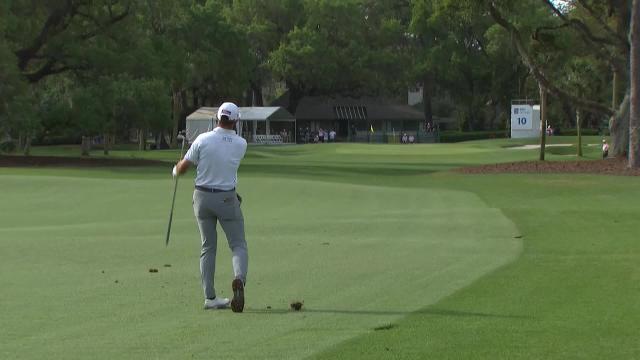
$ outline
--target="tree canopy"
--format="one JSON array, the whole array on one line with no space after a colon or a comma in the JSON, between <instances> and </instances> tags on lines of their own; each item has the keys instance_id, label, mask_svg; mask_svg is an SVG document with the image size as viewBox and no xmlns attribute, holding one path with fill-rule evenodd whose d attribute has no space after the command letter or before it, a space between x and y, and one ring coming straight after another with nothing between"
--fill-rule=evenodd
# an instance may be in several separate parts
<instances>
[{"instance_id":1,"label":"tree canopy","mask_svg":"<svg viewBox=\"0 0 640 360\"><path fill-rule=\"evenodd\" d=\"M156 0L70 0L52 1L2 0L0 10L0 130L28 146L30 139L103 135L124 138L137 128L139 133L175 134L184 124L185 115L199 106L216 104L229 99L245 105L264 105L264 89L278 83L289 92L291 112L301 98L308 95L381 96L406 101L407 89L420 86L424 94L422 104L428 122L436 116L455 119L461 130L506 129L510 103L515 98L537 98L540 86L554 96L549 106L549 118L557 128L574 127L575 111L580 110L588 126L599 127L608 120L615 140L614 153L628 150L628 116L623 116L625 89L629 89L631 0Z\"/></svg>"}]
</instances>

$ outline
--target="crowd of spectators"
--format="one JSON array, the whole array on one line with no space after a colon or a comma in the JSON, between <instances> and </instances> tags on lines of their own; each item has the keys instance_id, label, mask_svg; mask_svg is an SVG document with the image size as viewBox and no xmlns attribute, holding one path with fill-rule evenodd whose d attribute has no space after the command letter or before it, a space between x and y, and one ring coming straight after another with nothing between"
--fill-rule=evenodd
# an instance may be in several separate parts
<instances>
[{"instance_id":1,"label":"crowd of spectators","mask_svg":"<svg viewBox=\"0 0 640 360\"><path fill-rule=\"evenodd\" d=\"M291 143L292 141L291 137L291 133L286 130L288 129L282 129L279 133L279 134L282 138L283 143Z\"/></svg>"},{"instance_id":2,"label":"crowd of spectators","mask_svg":"<svg viewBox=\"0 0 640 360\"><path fill-rule=\"evenodd\" d=\"M331 143L336 141L336 137L337 133L334 129L326 130L322 128L318 129L318 131L314 131L307 127L301 127L298 131L299 140L297 141L300 143Z\"/></svg>"}]
</instances>

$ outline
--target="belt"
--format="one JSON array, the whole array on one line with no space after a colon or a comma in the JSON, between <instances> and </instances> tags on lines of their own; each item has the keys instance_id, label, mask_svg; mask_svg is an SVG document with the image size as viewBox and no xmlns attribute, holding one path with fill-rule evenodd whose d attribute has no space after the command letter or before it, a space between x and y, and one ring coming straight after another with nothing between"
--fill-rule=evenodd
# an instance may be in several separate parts
<instances>
[{"instance_id":1,"label":"belt","mask_svg":"<svg viewBox=\"0 0 640 360\"><path fill-rule=\"evenodd\" d=\"M235 188L229 190L225 190L213 188L210 188L196 185L195 188L196 189L200 191L207 192L215 193L224 192L230 192L235 191Z\"/></svg>"}]
</instances>

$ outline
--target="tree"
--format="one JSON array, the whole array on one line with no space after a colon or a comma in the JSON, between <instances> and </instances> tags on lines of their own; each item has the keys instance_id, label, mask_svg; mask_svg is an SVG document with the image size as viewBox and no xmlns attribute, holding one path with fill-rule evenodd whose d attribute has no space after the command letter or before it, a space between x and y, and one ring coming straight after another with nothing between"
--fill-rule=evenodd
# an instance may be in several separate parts
<instances>
[{"instance_id":1,"label":"tree","mask_svg":"<svg viewBox=\"0 0 640 360\"><path fill-rule=\"evenodd\" d=\"M305 12L307 16L303 26L297 27L288 34L285 40L269 57L269 66L275 77L286 82L290 97L290 110L294 114L299 100L305 95L326 95L341 94L346 96L381 95L397 94L398 89L406 90L406 75L404 69L407 69L406 30L394 13L380 13L372 10L375 2L360 0L339 1L335 0L305 1Z\"/></svg>"},{"instance_id":2,"label":"tree","mask_svg":"<svg viewBox=\"0 0 640 360\"><path fill-rule=\"evenodd\" d=\"M598 57L605 59L613 69L612 105L617 107L620 74L623 74L629 61L629 52L630 46L625 36L628 22L629 0L613 1L588 1L584 0L570 1L568 8L560 8L552 0L540 0L562 23L549 30L556 30L564 28L569 28L576 33L584 44L594 51ZM619 115L625 114L626 100L620 104L616 115L615 109L606 105L599 99L585 99L577 96L561 86L551 77L547 75L543 67L534 58L525 46L524 39L519 29L504 15L509 8L513 7L513 1L487 1L486 4L493 18L512 35L514 45L523 61L538 81L546 86L552 94L582 109L606 116L611 116L610 127L612 138L612 152L617 155L626 151L629 138L623 135L629 130L628 118ZM582 11L567 11L572 9L578 9Z\"/></svg>"},{"instance_id":3,"label":"tree","mask_svg":"<svg viewBox=\"0 0 640 360\"><path fill-rule=\"evenodd\" d=\"M88 86L83 88L79 88L74 91L70 105L70 115L73 122L82 136L82 143L81 150L83 156L89 156L91 147L92 138L101 133L102 124L106 122L107 116L109 110L105 103L105 98L108 94L103 87L95 86Z\"/></svg>"},{"instance_id":4,"label":"tree","mask_svg":"<svg viewBox=\"0 0 640 360\"><path fill-rule=\"evenodd\" d=\"M249 85L246 101L247 105L262 106L264 101L261 87L272 78L268 65L269 56L280 44L288 33L296 27L304 23L305 17L303 1L299 0L234 0L225 13L230 22L237 25L247 38L250 46L250 53L252 58Z\"/></svg>"},{"instance_id":5,"label":"tree","mask_svg":"<svg viewBox=\"0 0 640 360\"><path fill-rule=\"evenodd\" d=\"M630 81L631 90L630 93L630 120L629 133L630 137L629 158L629 167L634 168L640 168L640 0L633 0L632 8L631 27L630 37L631 41L631 49L630 62L631 66Z\"/></svg>"},{"instance_id":6,"label":"tree","mask_svg":"<svg viewBox=\"0 0 640 360\"><path fill-rule=\"evenodd\" d=\"M23 110L28 109L28 106L24 106L28 92L27 84L22 77L17 66L17 59L6 42L2 41L0 44L0 140L4 140L5 135L18 132L20 123L19 119ZM0 37L4 38L6 26L6 19L0 15ZM0 3L0 13L6 12L6 3Z\"/></svg>"},{"instance_id":7,"label":"tree","mask_svg":"<svg viewBox=\"0 0 640 360\"><path fill-rule=\"evenodd\" d=\"M580 97L594 99L601 98L604 103L605 101L604 97L601 97L606 86L606 80L597 74L607 73L607 69L602 66L606 66L591 56L587 55L582 57L575 57L565 63L562 69L563 78L559 82L561 83L574 94ZM577 156L582 156L582 146L581 129L587 114L586 114L578 107L575 111L575 117L577 133Z\"/></svg>"},{"instance_id":8,"label":"tree","mask_svg":"<svg viewBox=\"0 0 640 360\"><path fill-rule=\"evenodd\" d=\"M417 60L414 66L414 76L424 87L425 118L431 122L430 97L436 85L451 95L456 103L461 104L457 110L460 127L475 129L484 127L485 118L481 115L483 107L490 101L493 72L492 67L494 60L488 52L486 35L491 26L490 18L475 10L473 6L449 0L421 0L413 2L411 29L416 41L414 42Z\"/></svg>"},{"instance_id":9,"label":"tree","mask_svg":"<svg viewBox=\"0 0 640 360\"><path fill-rule=\"evenodd\" d=\"M172 135L175 135L184 119L187 105L187 92L190 92L194 108L206 104L213 105L223 99L239 99L248 82L250 70L250 56L248 42L241 32L222 16L223 5L221 1L162 1L147 1L147 13L143 20L150 30L152 47L150 57L157 60L158 67L162 72L161 77L170 85L173 125ZM177 146L176 137L172 137L172 145Z\"/></svg>"},{"instance_id":10,"label":"tree","mask_svg":"<svg viewBox=\"0 0 640 360\"><path fill-rule=\"evenodd\" d=\"M79 71L93 67L91 48L102 39L111 35L110 31L118 24L124 21L133 12L134 0L64 0L62 1L10 1L8 6L9 20L5 37L11 45L18 60L18 67L23 76L31 83L37 82L48 76L71 71Z\"/></svg>"}]
</instances>

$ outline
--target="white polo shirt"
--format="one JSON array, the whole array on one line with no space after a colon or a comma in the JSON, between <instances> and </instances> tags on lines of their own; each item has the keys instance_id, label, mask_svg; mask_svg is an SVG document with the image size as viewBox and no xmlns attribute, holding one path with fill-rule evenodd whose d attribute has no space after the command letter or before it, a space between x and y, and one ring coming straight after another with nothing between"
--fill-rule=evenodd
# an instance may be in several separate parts
<instances>
[{"instance_id":1,"label":"white polo shirt","mask_svg":"<svg viewBox=\"0 0 640 360\"><path fill-rule=\"evenodd\" d=\"M218 127L212 131L205 133L199 135L194 141L184 158L197 166L197 173L195 181L195 185L222 190L230 190L236 187L237 181L237 171L241 161L245 154L247 146L246 140L236 134L234 130L228 130Z\"/></svg>"}]
</instances>

